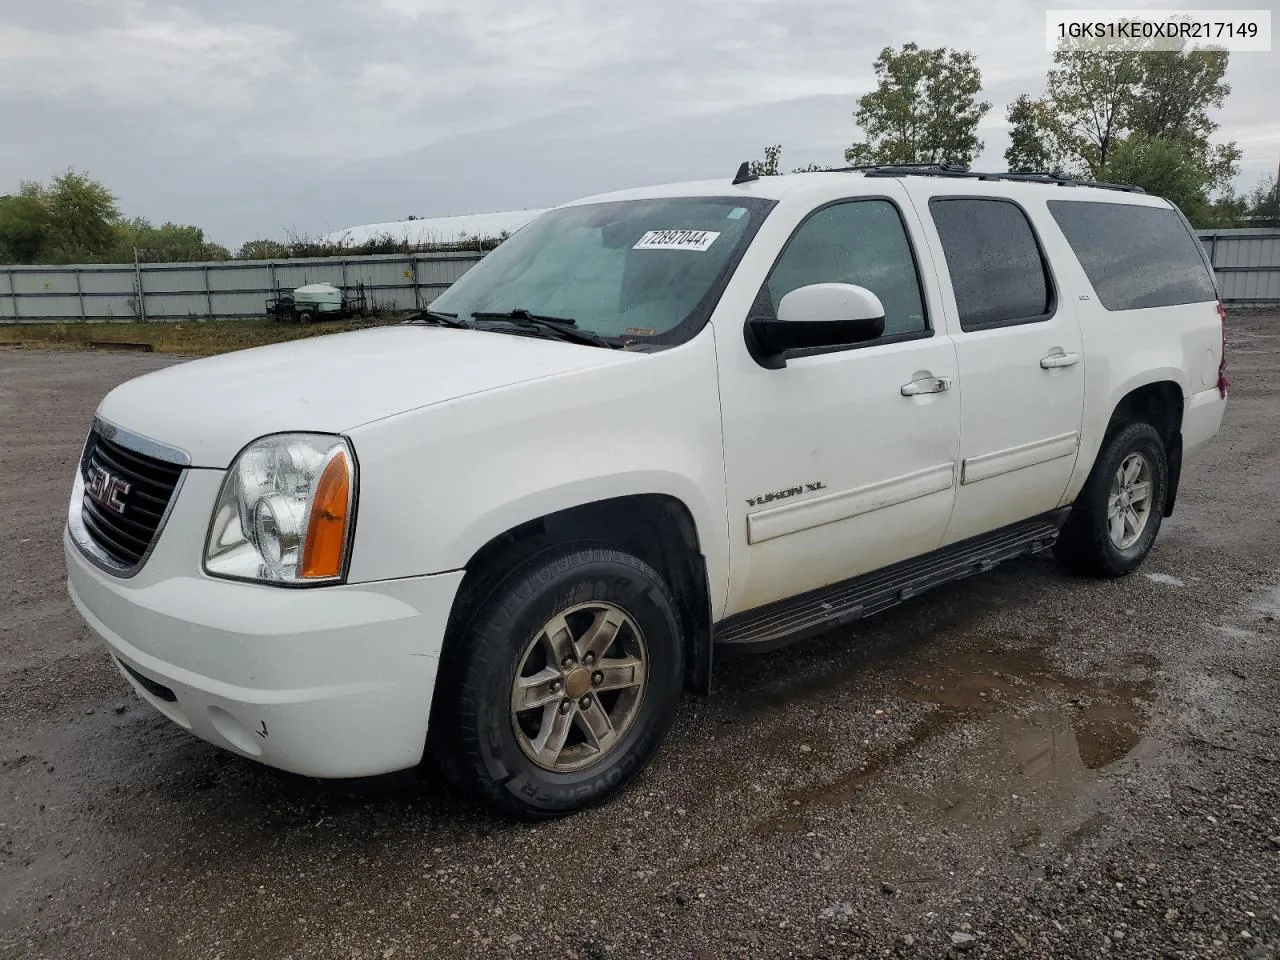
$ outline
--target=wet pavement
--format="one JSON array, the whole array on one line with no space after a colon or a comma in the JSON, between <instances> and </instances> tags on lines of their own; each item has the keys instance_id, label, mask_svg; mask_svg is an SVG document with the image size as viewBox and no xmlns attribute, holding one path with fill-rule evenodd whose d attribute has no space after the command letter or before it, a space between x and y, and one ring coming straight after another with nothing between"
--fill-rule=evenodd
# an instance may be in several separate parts
<instances>
[{"instance_id":1,"label":"wet pavement","mask_svg":"<svg viewBox=\"0 0 1280 960\"><path fill-rule=\"evenodd\" d=\"M722 658L710 700L687 700L665 747L636 783L608 804L567 820L527 827L490 819L413 775L325 785L260 767L195 740L133 696L69 606L59 539L74 460L96 400L114 384L173 358L0 350L0 666L0 958L570 957L580 960L637 957L1271 957L1280 955L1280 425L1280 314L1235 312L1228 332L1233 394L1222 434L1186 465L1178 507L1142 570L1117 582L1071 579L1047 557L1030 558L922 596L873 620L765 656Z\"/></svg>"}]
</instances>

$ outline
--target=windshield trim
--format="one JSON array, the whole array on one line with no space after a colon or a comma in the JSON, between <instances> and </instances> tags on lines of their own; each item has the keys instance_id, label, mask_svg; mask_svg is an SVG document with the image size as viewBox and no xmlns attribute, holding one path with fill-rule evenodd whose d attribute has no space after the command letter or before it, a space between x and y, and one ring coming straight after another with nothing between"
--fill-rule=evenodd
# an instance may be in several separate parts
<instances>
[{"instance_id":1,"label":"windshield trim","mask_svg":"<svg viewBox=\"0 0 1280 960\"><path fill-rule=\"evenodd\" d=\"M617 342L621 348L654 351L680 345L692 339L706 326L743 257L754 241L763 223L779 203L778 199L737 195L727 192L723 194L641 198L647 200L723 201L747 208L753 215L743 232L735 250L727 259L702 296L682 319L665 331L649 336L600 334L604 339ZM562 210L626 205L630 200L602 200L588 203L573 202L548 210L521 228L526 230L543 218ZM582 326L582 332L600 333L588 326Z\"/></svg>"}]
</instances>

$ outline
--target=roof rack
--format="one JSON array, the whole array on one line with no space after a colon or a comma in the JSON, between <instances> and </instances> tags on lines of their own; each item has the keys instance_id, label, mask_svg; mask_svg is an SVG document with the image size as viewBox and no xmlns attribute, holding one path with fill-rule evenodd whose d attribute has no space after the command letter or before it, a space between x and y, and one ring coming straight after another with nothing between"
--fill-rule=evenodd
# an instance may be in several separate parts
<instances>
[{"instance_id":1,"label":"roof rack","mask_svg":"<svg viewBox=\"0 0 1280 960\"><path fill-rule=\"evenodd\" d=\"M1146 193L1143 188L1133 185L1078 179L1055 172L1025 169L1009 172L993 172L971 171L965 165L942 163L864 164L838 168L834 168L832 172L861 172L868 177L932 176L940 177L976 179L987 181L1007 181L1026 182L1069 187L1090 187L1136 193Z\"/></svg>"}]
</instances>

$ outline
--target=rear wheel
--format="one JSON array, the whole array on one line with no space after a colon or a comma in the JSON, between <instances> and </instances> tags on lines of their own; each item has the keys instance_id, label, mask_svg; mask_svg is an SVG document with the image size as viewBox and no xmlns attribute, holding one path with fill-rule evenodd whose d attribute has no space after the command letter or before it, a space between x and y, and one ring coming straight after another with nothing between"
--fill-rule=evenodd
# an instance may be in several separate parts
<instances>
[{"instance_id":1,"label":"rear wheel","mask_svg":"<svg viewBox=\"0 0 1280 960\"><path fill-rule=\"evenodd\" d=\"M663 579L639 558L604 546L571 545L546 549L516 566L479 602L470 621L450 640L452 651L437 682L437 707L433 712L433 752L443 753L441 767L496 811L528 820L567 814L602 800L636 776L664 738L679 704L683 667L676 604Z\"/></svg>"},{"instance_id":2,"label":"rear wheel","mask_svg":"<svg viewBox=\"0 0 1280 960\"><path fill-rule=\"evenodd\" d=\"M1110 434L1055 546L1055 554L1068 568L1080 574L1113 578L1130 572L1142 563L1153 545L1161 525L1169 478L1167 456L1162 438L1152 425L1142 422L1124 425Z\"/></svg>"}]
</instances>

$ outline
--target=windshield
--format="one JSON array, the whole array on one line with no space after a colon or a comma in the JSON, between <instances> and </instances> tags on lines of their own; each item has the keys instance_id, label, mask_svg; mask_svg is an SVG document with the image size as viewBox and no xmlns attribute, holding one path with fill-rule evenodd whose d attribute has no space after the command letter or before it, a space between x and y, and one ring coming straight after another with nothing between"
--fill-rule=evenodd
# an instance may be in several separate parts
<instances>
[{"instance_id":1,"label":"windshield","mask_svg":"<svg viewBox=\"0 0 1280 960\"><path fill-rule=\"evenodd\" d=\"M704 324L730 273L774 201L737 197L689 197L620 201L565 207L547 212L513 234L434 301L429 308L467 320L477 313L505 314L515 310L576 321L578 328L608 337L635 340L657 338L668 342Z\"/></svg>"}]
</instances>

